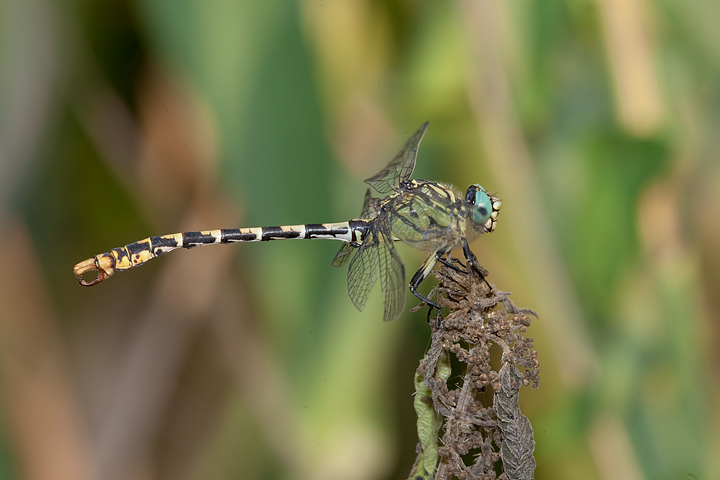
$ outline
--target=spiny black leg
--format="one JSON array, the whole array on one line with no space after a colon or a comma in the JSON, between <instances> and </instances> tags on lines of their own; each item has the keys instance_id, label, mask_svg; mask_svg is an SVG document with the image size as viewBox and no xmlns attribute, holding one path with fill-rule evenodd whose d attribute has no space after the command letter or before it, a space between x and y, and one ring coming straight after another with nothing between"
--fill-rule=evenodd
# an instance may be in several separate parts
<instances>
[{"instance_id":1,"label":"spiny black leg","mask_svg":"<svg viewBox=\"0 0 720 480\"><path fill-rule=\"evenodd\" d=\"M436 257L437 261L438 261L449 268L461 273L466 273L466 271L456 266L456 264L460 265L461 267L465 267L459 260L452 258L450 262L441 256L445 254L438 254Z\"/></svg>"},{"instance_id":2,"label":"spiny black leg","mask_svg":"<svg viewBox=\"0 0 720 480\"><path fill-rule=\"evenodd\" d=\"M429 299L418 292L417 289L422 282L427 276L432 269L437 258L433 254L426 259L426 260L419 270L415 273L410 282L409 286L410 290L416 297L422 301L429 307L428 316L428 323L433 308L437 309L438 311L436 319L436 325L439 325L439 317L441 308L439 304Z\"/></svg>"},{"instance_id":3,"label":"spiny black leg","mask_svg":"<svg viewBox=\"0 0 720 480\"><path fill-rule=\"evenodd\" d=\"M433 308L436 308L437 313L436 315L435 324L436 330L440 325L440 321L441 313L440 309L435 307L431 305L428 305L428 311L426 320L429 325L430 323L430 316L432 312Z\"/></svg>"},{"instance_id":4,"label":"spiny black leg","mask_svg":"<svg viewBox=\"0 0 720 480\"><path fill-rule=\"evenodd\" d=\"M413 294L419 299L425 303L430 307L440 309L441 307L435 302L427 298L418 292L417 293L417 289L422 281L425 279L425 275L423 275L423 270L421 269L416 272L412 279L410 283L410 289Z\"/></svg>"},{"instance_id":5,"label":"spiny black leg","mask_svg":"<svg viewBox=\"0 0 720 480\"><path fill-rule=\"evenodd\" d=\"M477 259L473 252L471 251L467 242L463 242L463 252L467 260L468 264L480 277L486 284L491 291L492 288L486 279L484 274L482 273L476 265ZM471 279L470 269L468 269L468 274Z\"/></svg>"}]
</instances>

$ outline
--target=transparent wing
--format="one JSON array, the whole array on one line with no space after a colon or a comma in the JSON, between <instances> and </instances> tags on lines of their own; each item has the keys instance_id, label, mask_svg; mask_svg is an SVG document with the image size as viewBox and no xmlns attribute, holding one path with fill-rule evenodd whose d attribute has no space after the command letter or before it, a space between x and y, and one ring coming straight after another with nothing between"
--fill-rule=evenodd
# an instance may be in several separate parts
<instances>
[{"instance_id":1,"label":"transparent wing","mask_svg":"<svg viewBox=\"0 0 720 480\"><path fill-rule=\"evenodd\" d=\"M351 243L347 242L344 242L332 262L332 265L336 267L340 267L346 264L347 261L354 251L356 247L353 247Z\"/></svg>"},{"instance_id":2,"label":"transparent wing","mask_svg":"<svg viewBox=\"0 0 720 480\"><path fill-rule=\"evenodd\" d=\"M372 197L371 190L368 188L365 195L364 200L363 207L361 213L361 218L366 218L366 216L368 212L368 208L372 199Z\"/></svg>"},{"instance_id":3,"label":"transparent wing","mask_svg":"<svg viewBox=\"0 0 720 480\"><path fill-rule=\"evenodd\" d=\"M405 302L405 282L404 267L389 235L381 233L377 250L378 250L379 265L382 291L385 297L384 310L384 321L390 321L399 317L403 310Z\"/></svg>"},{"instance_id":4,"label":"transparent wing","mask_svg":"<svg viewBox=\"0 0 720 480\"><path fill-rule=\"evenodd\" d=\"M333 266L340 267L344 265L357 247L345 241L331 263ZM367 189L360 218L367 218L370 216L368 210L372 198L370 189Z\"/></svg>"},{"instance_id":5,"label":"transparent wing","mask_svg":"<svg viewBox=\"0 0 720 480\"><path fill-rule=\"evenodd\" d=\"M425 122L410 138L401 150L389 163L386 167L374 176L364 181L370 185L380 193L385 194L397 189L402 182L409 180L414 170L418 148L428 126L428 122Z\"/></svg>"},{"instance_id":6,"label":"transparent wing","mask_svg":"<svg viewBox=\"0 0 720 480\"><path fill-rule=\"evenodd\" d=\"M379 262L377 236L371 227L365 240L350 263L348 274L348 293L353 303L358 310L362 311L364 307L370 292L377 278L377 273Z\"/></svg>"}]
</instances>

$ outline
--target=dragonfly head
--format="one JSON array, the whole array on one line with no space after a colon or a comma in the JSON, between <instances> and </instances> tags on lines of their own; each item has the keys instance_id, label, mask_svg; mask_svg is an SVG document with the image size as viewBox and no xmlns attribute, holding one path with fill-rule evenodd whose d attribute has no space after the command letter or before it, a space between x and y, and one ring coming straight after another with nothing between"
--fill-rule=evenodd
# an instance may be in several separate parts
<instances>
[{"instance_id":1,"label":"dragonfly head","mask_svg":"<svg viewBox=\"0 0 720 480\"><path fill-rule=\"evenodd\" d=\"M483 187L478 184L473 184L468 187L465 199L470 205L472 214L472 219L475 224L483 226L487 232L492 232L496 227L497 219L502 203L498 198L487 193Z\"/></svg>"}]
</instances>

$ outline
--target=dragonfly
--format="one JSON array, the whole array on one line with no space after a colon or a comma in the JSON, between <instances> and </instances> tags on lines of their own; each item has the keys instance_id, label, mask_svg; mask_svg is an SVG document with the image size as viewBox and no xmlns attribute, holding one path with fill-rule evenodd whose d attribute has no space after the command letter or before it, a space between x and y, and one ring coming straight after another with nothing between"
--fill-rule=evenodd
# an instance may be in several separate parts
<instances>
[{"instance_id":1,"label":"dragonfly","mask_svg":"<svg viewBox=\"0 0 720 480\"><path fill-rule=\"evenodd\" d=\"M347 277L348 291L351 301L358 310L362 311L378 276L384 296L384 321L394 320L402 314L405 302L405 270L394 244L399 241L419 250L431 252L409 282L410 292L429 306L428 319L434 307L440 316L440 305L418 292L418 288L438 262L455 269L460 262L450 257L451 250L461 247L467 262L464 266L471 279L473 270L484 280L476 259L468 244L485 232L494 232L502 202L478 184L471 184L464 194L449 184L411 179L415 167L418 150L428 126L426 121L407 141L397 155L379 173L364 181L385 197L374 198L368 188L360 217L346 222L194 231L149 237L92 257L75 265L74 274L82 286L93 286L112 276L114 272L131 269L178 248L190 248L209 245L292 239L336 239L344 242L331 264L340 268L350 260Z\"/></svg>"}]
</instances>

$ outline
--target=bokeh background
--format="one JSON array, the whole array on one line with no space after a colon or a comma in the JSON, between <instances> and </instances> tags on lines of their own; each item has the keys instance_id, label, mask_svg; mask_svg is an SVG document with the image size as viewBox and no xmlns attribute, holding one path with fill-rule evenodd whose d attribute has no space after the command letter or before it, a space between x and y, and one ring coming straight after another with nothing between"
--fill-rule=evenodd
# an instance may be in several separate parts
<instances>
[{"instance_id":1,"label":"bokeh background","mask_svg":"<svg viewBox=\"0 0 720 480\"><path fill-rule=\"evenodd\" d=\"M536 430L537 479L720 479L719 361L720 319L720 4L712 0L364 0L247 1L197 0L2 0L0 12L0 478L41 480L262 479L398 479L407 477L415 455L412 375L429 341L424 310L384 324L378 287L364 312L356 312L346 294L346 271L329 265L340 243L327 241L237 245L177 252L89 289L78 287L71 270L77 261L150 235L211 228L344 221L359 214L366 185L362 181L383 167L420 123L430 121L414 176L466 186L478 181L505 201L497 230L472 244L497 287L512 292L515 303L540 313L530 330L541 360L541 389L522 389L521 406ZM400 248L409 275L420 265L422 253Z\"/></svg>"}]
</instances>

